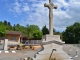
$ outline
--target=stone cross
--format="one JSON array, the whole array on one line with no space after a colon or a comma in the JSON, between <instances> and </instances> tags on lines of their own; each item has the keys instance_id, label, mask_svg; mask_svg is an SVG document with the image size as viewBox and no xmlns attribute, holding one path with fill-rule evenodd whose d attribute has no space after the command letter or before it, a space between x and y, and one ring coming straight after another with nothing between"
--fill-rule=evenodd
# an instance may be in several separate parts
<instances>
[{"instance_id":1,"label":"stone cross","mask_svg":"<svg viewBox=\"0 0 80 60\"><path fill-rule=\"evenodd\" d=\"M48 7L49 11L49 34L52 35L53 35L53 9L57 9L57 6L52 3L52 0L49 0L49 4L46 4L45 2L44 7Z\"/></svg>"}]
</instances>

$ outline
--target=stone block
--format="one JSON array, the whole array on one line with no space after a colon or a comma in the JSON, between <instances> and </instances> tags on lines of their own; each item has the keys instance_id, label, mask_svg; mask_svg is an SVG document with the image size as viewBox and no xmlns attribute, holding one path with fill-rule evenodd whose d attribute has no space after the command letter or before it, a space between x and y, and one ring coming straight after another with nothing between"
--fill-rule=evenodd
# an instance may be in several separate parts
<instances>
[{"instance_id":1,"label":"stone block","mask_svg":"<svg viewBox=\"0 0 80 60\"><path fill-rule=\"evenodd\" d=\"M16 53L16 51L12 51L12 53Z\"/></svg>"},{"instance_id":2,"label":"stone block","mask_svg":"<svg viewBox=\"0 0 80 60\"><path fill-rule=\"evenodd\" d=\"M9 53L9 51L5 51L5 53Z\"/></svg>"},{"instance_id":3,"label":"stone block","mask_svg":"<svg viewBox=\"0 0 80 60\"><path fill-rule=\"evenodd\" d=\"M25 46L25 49L30 49L30 47L29 46Z\"/></svg>"},{"instance_id":4,"label":"stone block","mask_svg":"<svg viewBox=\"0 0 80 60\"><path fill-rule=\"evenodd\" d=\"M60 35L45 35L41 38L44 39L46 40L44 41L51 41L55 40L60 41Z\"/></svg>"},{"instance_id":5,"label":"stone block","mask_svg":"<svg viewBox=\"0 0 80 60\"><path fill-rule=\"evenodd\" d=\"M17 46L16 47L15 45L14 50L17 50Z\"/></svg>"}]
</instances>

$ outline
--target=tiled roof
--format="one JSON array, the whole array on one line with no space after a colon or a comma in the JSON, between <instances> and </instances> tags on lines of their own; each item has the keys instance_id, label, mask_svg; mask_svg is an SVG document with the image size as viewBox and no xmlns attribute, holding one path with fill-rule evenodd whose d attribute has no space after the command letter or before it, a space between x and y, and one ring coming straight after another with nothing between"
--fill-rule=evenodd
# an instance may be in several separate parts
<instances>
[{"instance_id":1,"label":"tiled roof","mask_svg":"<svg viewBox=\"0 0 80 60\"><path fill-rule=\"evenodd\" d=\"M17 31L6 31L6 34L14 34L21 35L21 32Z\"/></svg>"}]
</instances>

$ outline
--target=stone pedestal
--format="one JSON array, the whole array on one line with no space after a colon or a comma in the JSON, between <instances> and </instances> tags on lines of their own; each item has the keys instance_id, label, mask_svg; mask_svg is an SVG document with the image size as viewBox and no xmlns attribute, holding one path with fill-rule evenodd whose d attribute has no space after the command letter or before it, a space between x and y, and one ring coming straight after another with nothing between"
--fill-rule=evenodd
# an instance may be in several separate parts
<instances>
[{"instance_id":1,"label":"stone pedestal","mask_svg":"<svg viewBox=\"0 0 80 60\"><path fill-rule=\"evenodd\" d=\"M67 54L67 53L62 50L62 48L63 46L53 43L51 44L43 45L44 49L43 51L38 52L38 54L36 54L36 58L33 58L33 60L49 60L52 50L52 49L56 49L56 51L53 51L53 53L51 57L52 60L53 56L56 57L57 57L58 60L74 60L69 58L71 57Z\"/></svg>"},{"instance_id":2,"label":"stone pedestal","mask_svg":"<svg viewBox=\"0 0 80 60\"><path fill-rule=\"evenodd\" d=\"M43 41L41 42L47 42L56 40L54 41L58 41L62 43L66 43L64 42L60 39L60 35L44 35L42 38Z\"/></svg>"},{"instance_id":3,"label":"stone pedestal","mask_svg":"<svg viewBox=\"0 0 80 60\"><path fill-rule=\"evenodd\" d=\"M8 39L5 39L4 44L4 50L7 50L8 43Z\"/></svg>"},{"instance_id":4,"label":"stone pedestal","mask_svg":"<svg viewBox=\"0 0 80 60\"><path fill-rule=\"evenodd\" d=\"M63 47L61 44L65 43L61 41L63 40L60 40L60 36L58 35L44 35L42 38L42 43L41 44L42 50L37 53L35 58L32 59L35 60L49 60L51 53L53 49L56 49L56 51L53 51L51 58L52 60L53 56L57 58L59 60L73 60L69 58L71 57L67 54L67 53L62 50L62 46Z\"/></svg>"}]
</instances>

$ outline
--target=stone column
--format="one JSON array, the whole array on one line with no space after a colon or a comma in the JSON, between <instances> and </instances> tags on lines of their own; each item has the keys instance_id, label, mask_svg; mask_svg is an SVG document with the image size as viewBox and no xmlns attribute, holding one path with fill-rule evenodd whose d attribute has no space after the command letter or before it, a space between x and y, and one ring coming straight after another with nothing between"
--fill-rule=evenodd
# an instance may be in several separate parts
<instances>
[{"instance_id":1,"label":"stone column","mask_svg":"<svg viewBox=\"0 0 80 60\"><path fill-rule=\"evenodd\" d=\"M4 50L7 50L8 44L8 39L5 39L4 42Z\"/></svg>"},{"instance_id":2,"label":"stone column","mask_svg":"<svg viewBox=\"0 0 80 60\"><path fill-rule=\"evenodd\" d=\"M52 35L53 35L53 13L52 15L53 10L51 9L49 9L49 34Z\"/></svg>"}]
</instances>

